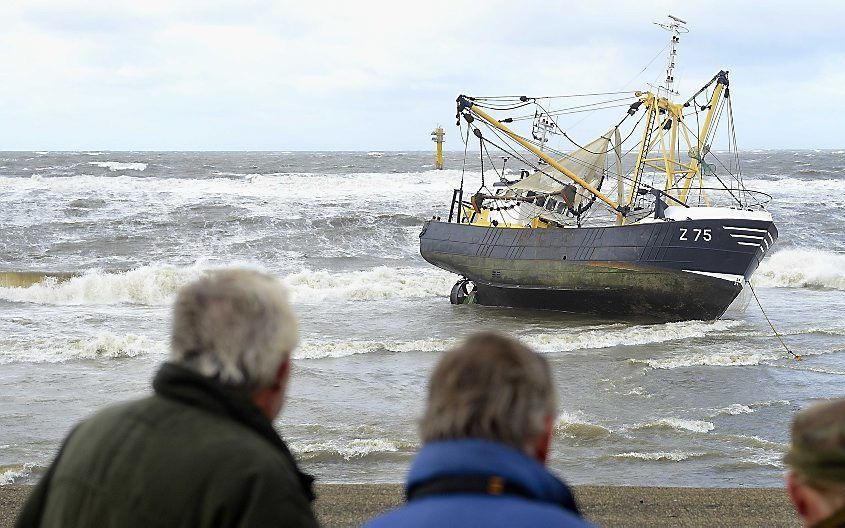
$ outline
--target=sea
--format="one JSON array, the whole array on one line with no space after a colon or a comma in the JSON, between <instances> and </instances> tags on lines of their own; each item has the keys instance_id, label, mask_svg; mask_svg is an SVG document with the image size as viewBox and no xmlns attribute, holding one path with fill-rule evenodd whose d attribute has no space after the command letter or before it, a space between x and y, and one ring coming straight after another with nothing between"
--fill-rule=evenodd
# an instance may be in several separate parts
<instances>
[{"instance_id":1,"label":"sea","mask_svg":"<svg viewBox=\"0 0 845 528\"><path fill-rule=\"evenodd\" d=\"M478 187L481 176L477 159L464 164L463 153L447 152L444 170L435 170L431 152L0 152L0 485L35 483L74 424L111 403L147 396L155 369L168 358L169 307L179 287L211 270L234 266L259 269L275 274L286 284L301 322L301 343L294 352L295 369L286 406L276 426L306 470L325 483L401 482L419 445L417 429L430 372L442 353L473 331L491 328L517 336L551 361L560 404L549 466L570 484L732 487L774 487L782 485L783 457L795 411L845 393L845 150L755 151L740 152L746 186L769 194L780 237L752 279L761 304L798 361L779 344L755 300L745 291L721 320L657 323L514 309L449 305L448 294L457 277L427 264L419 255L418 236L425 219L447 216L452 192L464 175L467 188Z\"/></svg>"}]
</instances>

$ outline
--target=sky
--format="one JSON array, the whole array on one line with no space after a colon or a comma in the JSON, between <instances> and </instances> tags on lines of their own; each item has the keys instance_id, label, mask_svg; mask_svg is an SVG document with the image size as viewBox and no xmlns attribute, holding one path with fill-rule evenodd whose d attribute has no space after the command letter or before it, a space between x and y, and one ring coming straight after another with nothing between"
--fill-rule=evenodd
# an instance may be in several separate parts
<instances>
[{"instance_id":1,"label":"sky","mask_svg":"<svg viewBox=\"0 0 845 528\"><path fill-rule=\"evenodd\" d=\"M676 73L680 94L693 92L721 69L729 70L739 148L842 148L845 144L845 2L717 1L563 2L551 0L427 1L157 0L118 1L1 0L0 17L0 150L431 150L430 131L440 123L447 131L446 149L461 150L454 118L456 95L545 95L643 89L662 76L668 34L653 24L671 13L686 20L691 33L681 36ZM573 135L597 135L608 128L593 117L573 127Z\"/></svg>"}]
</instances>

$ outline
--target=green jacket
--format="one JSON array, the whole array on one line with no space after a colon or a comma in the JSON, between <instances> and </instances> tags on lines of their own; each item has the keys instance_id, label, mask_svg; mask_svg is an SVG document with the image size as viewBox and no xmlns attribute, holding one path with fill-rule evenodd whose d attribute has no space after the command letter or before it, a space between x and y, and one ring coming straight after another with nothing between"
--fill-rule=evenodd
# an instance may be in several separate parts
<instances>
[{"instance_id":1,"label":"green jacket","mask_svg":"<svg viewBox=\"0 0 845 528\"><path fill-rule=\"evenodd\" d=\"M268 420L244 394L174 364L164 364L153 381L155 395L144 399L108 408L77 426L68 437L56 458L29 498L17 521L18 527L218 527L309 527L317 525L310 503L314 498L311 477L300 472L291 454Z\"/></svg>"}]
</instances>

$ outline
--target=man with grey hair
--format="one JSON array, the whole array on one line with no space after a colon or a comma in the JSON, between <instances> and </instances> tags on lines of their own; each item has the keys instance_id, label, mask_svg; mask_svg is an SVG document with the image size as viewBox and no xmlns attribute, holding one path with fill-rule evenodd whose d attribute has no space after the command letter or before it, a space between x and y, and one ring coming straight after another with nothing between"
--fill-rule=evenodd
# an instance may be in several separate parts
<instances>
[{"instance_id":1,"label":"man with grey hair","mask_svg":"<svg viewBox=\"0 0 845 528\"><path fill-rule=\"evenodd\" d=\"M785 477L789 496L805 527L830 528L845 526L845 399L837 399L815 405L796 414L791 428L791 444L784 460L790 468Z\"/></svg>"},{"instance_id":2,"label":"man with grey hair","mask_svg":"<svg viewBox=\"0 0 845 528\"><path fill-rule=\"evenodd\" d=\"M310 504L314 497L311 477L299 471L292 455L271 424L283 406L291 369L290 354L298 340L297 323L282 285L269 275L247 270L231 270L214 272L182 288L173 307L171 358L155 375L152 397L107 408L79 425L68 436L58 454L32 494L18 520L17 526L71 527L76 526L122 527L161 526L201 527L270 526L317 526Z\"/></svg>"},{"instance_id":3,"label":"man with grey hair","mask_svg":"<svg viewBox=\"0 0 845 528\"><path fill-rule=\"evenodd\" d=\"M458 347L444 354L431 377L426 410L420 424L423 448L413 462L406 484L407 504L370 522L369 528L401 527L408 528L451 526L507 527L536 526L583 527L590 526L581 518L568 487L544 467L548 458L557 406L557 399L548 363L517 340L496 333L486 332L473 335Z\"/></svg>"}]
</instances>

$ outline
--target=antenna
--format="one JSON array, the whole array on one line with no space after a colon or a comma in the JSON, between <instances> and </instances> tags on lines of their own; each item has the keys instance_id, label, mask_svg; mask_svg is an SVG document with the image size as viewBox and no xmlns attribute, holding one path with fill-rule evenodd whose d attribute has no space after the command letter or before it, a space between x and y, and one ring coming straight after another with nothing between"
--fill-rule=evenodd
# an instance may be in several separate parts
<instances>
[{"instance_id":1,"label":"antenna","mask_svg":"<svg viewBox=\"0 0 845 528\"><path fill-rule=\"evenodd\" d=\"M680 34L690 31L686 28L686 21L670 14L667 15L671 22L665 23L661 23L655 22L655 24L666 30L671 32L671 40L669 48L669 53L666 70L666 78L663 86L658 87L658 96L664 95L670 101L673 95L678 95L678 92L674 91L674 76L675 60Z\"/></svg>"}]
</instances>

